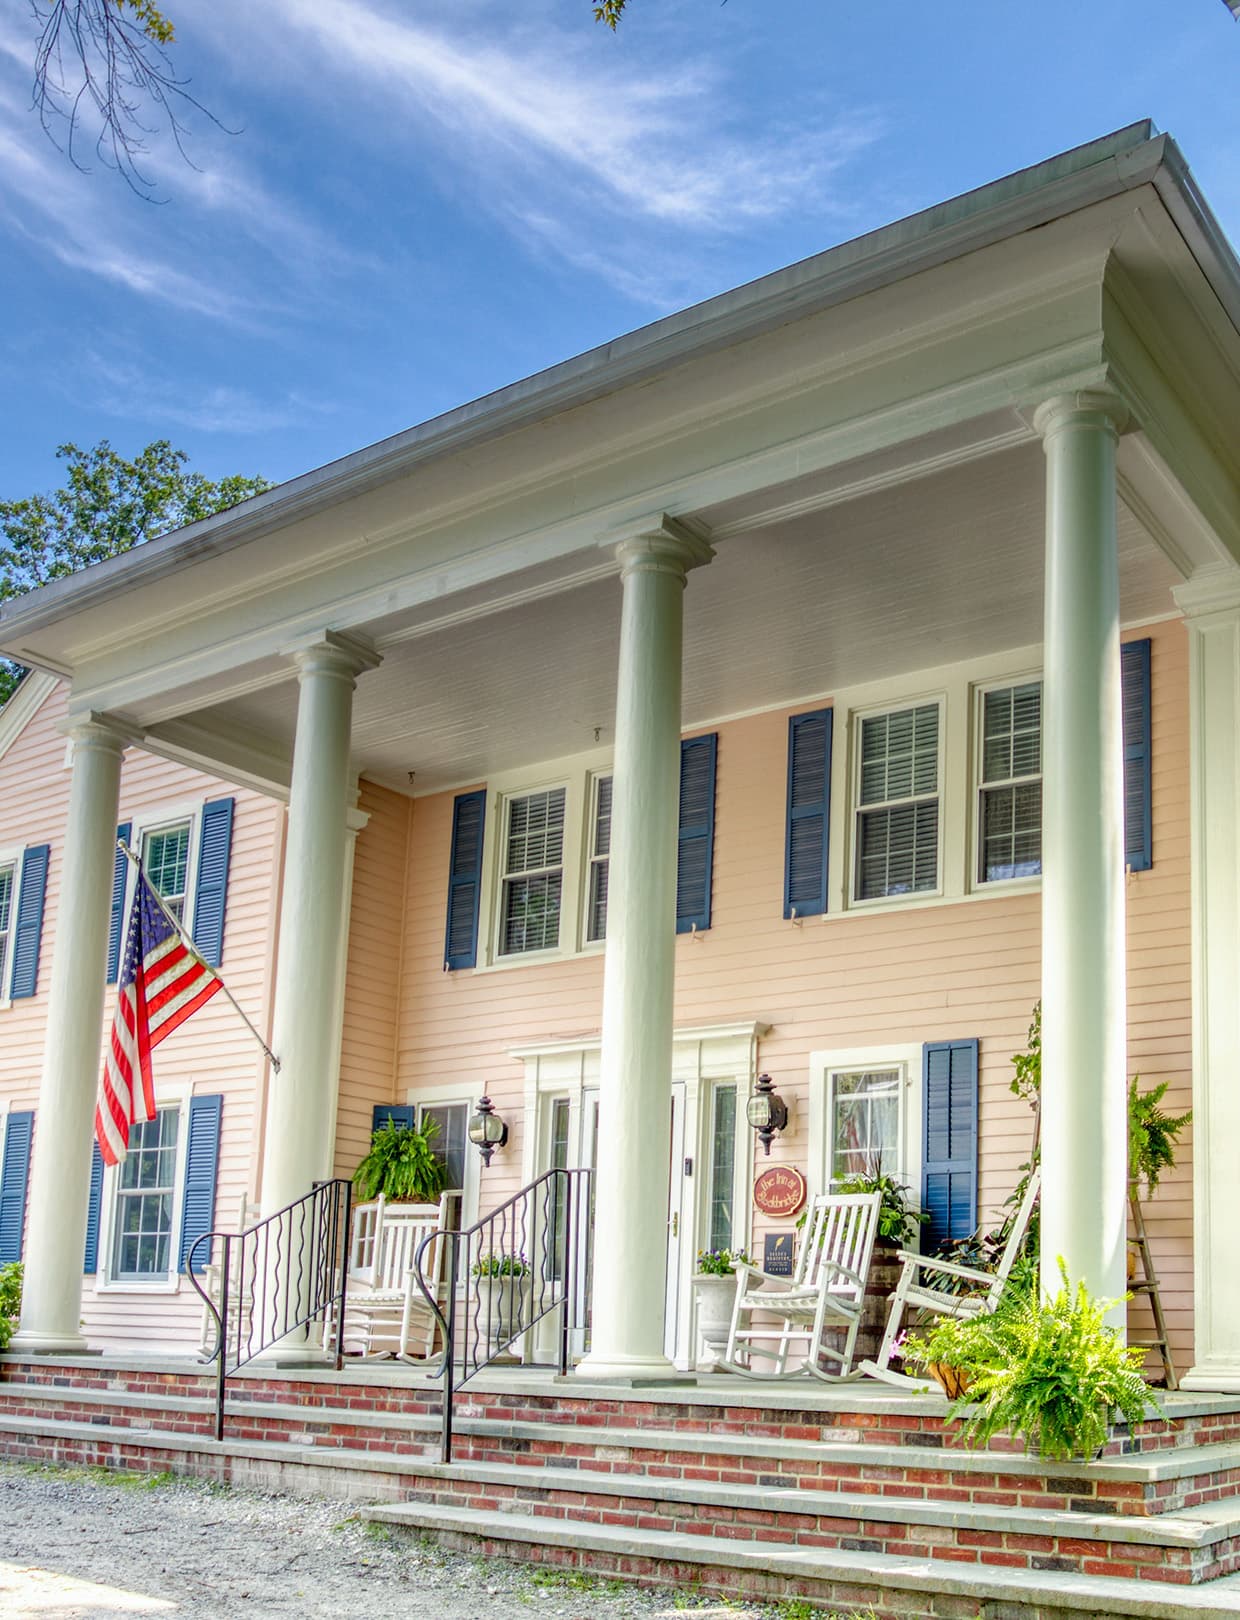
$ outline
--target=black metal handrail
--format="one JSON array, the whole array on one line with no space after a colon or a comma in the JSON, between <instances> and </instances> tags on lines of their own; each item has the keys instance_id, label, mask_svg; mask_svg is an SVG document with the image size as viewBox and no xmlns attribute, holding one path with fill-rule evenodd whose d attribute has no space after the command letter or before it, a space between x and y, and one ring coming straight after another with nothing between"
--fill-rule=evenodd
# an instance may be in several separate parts
<instances>
[{"instance_id":1,"label":"black metal handrail","mask_svg":"<svg viewBox=\"0 0 1240 1620\"><path fill-rule=\"evenodd\" d=\"M329 1321L335 1328L335 1371L342 1370L344 1310L352 1187L347 1180L317 1182L311 1192L240 1233L208 1232L195 1239L186 1257L186 1271L216 1326L215 1348L201 1359L217 1364L216 1439L223 1439L226 1381L233 1372L293 1334L318 1322L326 1337ZM199 1278L214 1251L218 1253L219 1298L214 1300Z\"/></svg>"},{"instance_id":2,"label":"black metal handrail","mask_svg":"<svg viewBox=\"0 0 1240 1620\"><path fill-rule=\"evenodd\" d=\"M558 1370L567 1375L572 1332L587 1329L592 1237L591 1169L552 1169L536 1179L467 1230L434 1232L420 1244L414 1262L414 1279L439 1325L443 1346L441 1366L433 1375L443 1379L442 1461L451 1461L454 1393L484 1368L493 1364L538 1323L559 1310ZM440 1276L445 1282L443 1306L437 1296Z\"/></svg>"}]
</instances>

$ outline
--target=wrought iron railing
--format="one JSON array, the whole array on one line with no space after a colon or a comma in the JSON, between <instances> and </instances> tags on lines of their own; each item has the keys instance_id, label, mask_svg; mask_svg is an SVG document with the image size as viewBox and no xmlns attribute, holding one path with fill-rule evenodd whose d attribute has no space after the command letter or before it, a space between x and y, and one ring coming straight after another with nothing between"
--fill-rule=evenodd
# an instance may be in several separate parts
<instances>
[{"instance_id":1,"label":"wrought iron railing","mask_svg":"<svg viewBox=\"0 0 1240 1620\"><path fill-rule=\"evenodd\" d=\"M443 1382L442 1461L451 1461L454 1395L474 1376L503 1357L524 1337L524 1364L533 1365L545 1347L533 1330L557 1313L554 1364L566 1375L576 1334L583 1349L588 1326L592 1231L592 1170L556 1169L546 1172L469 1229L434 1233L419 1246L413 1275L439 1326L443 1352L438 1373Z\"/></svg>"},{"instance_id":2,"label":"wrought iron railing","mask_svg":"<svg viewBox=\"0 0 1240 1620\"><path fill-rule=\"evenodd\" d=\"M198 1237L186 1256L186 1270L215 1326L215 1345L202 1359L216 1365L216 1439L223 1439L226 1380L243 1365L294 1335L305 1333L299 1344L320 1342L325 1350L329 1332L334 1338L335 1369L342 1367L346 1266L352 1191L349 1181L333 1180L316 1184L310 1193L240 1233L209 1232ZM204 1285L203 1277L215 1282L215 1288Z\"/></svg>"}]
</instances>

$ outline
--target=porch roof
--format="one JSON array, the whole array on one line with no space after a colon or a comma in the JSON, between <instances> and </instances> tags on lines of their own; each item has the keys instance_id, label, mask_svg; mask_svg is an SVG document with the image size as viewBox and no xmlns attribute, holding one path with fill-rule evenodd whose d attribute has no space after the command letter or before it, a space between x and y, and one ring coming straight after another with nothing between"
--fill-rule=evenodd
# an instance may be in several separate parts
<instances>
[{"instance_id":1,"label":"porch roof","mask_svg":"<svg viewBox=\"0 0 1240 1620\"><path fill-rule=\"evenodd\" d=\"M1123 614L1132 621L1169 609L1169 587L1198 569L1240 560L1240 456L1225 427L1240 415L1240 269L1172 141L1142 122L694 307L293 481L240 507L49 586L0 609L0 650L71 679L74 710L116 715L144 746L280 792L287 781L295 697L287 650L329 629L372 640L385 662L359 689L354 739L357 768L395 788L431 790L587 747L612 721L617 605L610 540L660 511L703 526L719 552L688 593L686 725L1039 640L1041 612L1041 454L1027 408L1059 388L1111 385L1131 399L1138 425L1120 447Z\"/></svg>"}]
</instances>

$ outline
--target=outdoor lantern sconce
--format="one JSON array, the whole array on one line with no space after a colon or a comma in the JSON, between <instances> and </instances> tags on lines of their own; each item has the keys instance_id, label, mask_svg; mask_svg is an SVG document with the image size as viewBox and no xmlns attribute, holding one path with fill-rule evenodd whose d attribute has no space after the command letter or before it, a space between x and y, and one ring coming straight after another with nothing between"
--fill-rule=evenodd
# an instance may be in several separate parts
<instances>
[{"instance_id":1,"label":"outdoor lantern sconce","mask_svg":"<svg viewBox=\"0 0 1240 1620\"><path fill-rule=\"evenodd\" d=\"M476 1110L469 1121L468 1134L470 1141L480 1149L484 1167L489 1167L493 1153L507 1144L509 1133L508 1124L495 1111L489 1096L484 1095L478 1102Z\"/></svg>"},{"instance_id":2,"label":"outdoor lantern sconce","mask_svg":"<svg viewBox=\"0 0 1240 1620\"><path fill-rule=\"evenodd\" d=\"M755 1130L768 1157L773 1136L787 1127L788 1111L785 1101L773 1090L773 1083L769 1075L764 1073L758 1077L755 1090L747 1101L746 1112L749 1125Z\"/></svg>"}]
</instances>

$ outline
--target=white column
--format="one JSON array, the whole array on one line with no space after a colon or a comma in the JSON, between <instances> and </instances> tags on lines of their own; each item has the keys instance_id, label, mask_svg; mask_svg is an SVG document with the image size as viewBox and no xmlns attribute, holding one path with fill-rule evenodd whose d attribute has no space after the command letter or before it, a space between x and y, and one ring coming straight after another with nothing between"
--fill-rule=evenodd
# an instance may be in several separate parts
<instances>
[{"instance_id":1,"label":"white column","mask_svg":"<svg viewBox=\"0 0 1240 1620\"><path fill-rule=\"evenodd\" d=\"M1043 1291L1057 1291L1061 1256L1073 1285L1082 1280L1094 1296L1118 1302L1124 1294L1127 1172L1126 1086L1125 878L1115 453L1125 408L1108 393L1075 393L1048 400L1034 417L1047 457L1044 699L1042 953L1042 1121L1041 1270ZM1118 1326L1125 1319L1122 1305L1111 1313Z\"/></svg>"},{"instance_id":2,"label":"white column","mask_svg":"<svg viewBox=\"0 0 1240 1620\"><path fill-rule=\"evenodd\" d=\"M340 1048L341 926L349 859L348 815L355 783L349 764L352 702L357 674L379 662L376 655L352 639L331 634L295 653L300 689L291 786L273 1021L273 1048L282 1066L271 1078L267 1107L261 1191L263 1216L270 1215L308 1193L314 1182L331 1176Z\"/></svg>"},{"instance_id":3,"label":"white column","mask_svg":"<svg viewBox=\"0 0 1240 1620\"><path fill-rule=\"evenodd\" d=\"M1237 1263L1237 1145L1240 1141L1240 911L1240 571L1230 568L1196 576L1175 594L1188 615L1190 695L1191 870L1192 874L1193 1232L1195 1291L1193 1366L1180 1387L1240 1394L1240 1267Z\"/></svg>"},{"instance_id":4,"label":"white column","mask_svg":"<svg viewBox=\"0 0 1240 1620\"><path fill-rule=\"evenodd\" d=\"M62 878L58 903L40 1091L36 1115L29 1192L21 1323L11 1345L14 1351L42 1352L77 1351L87 1347L80 1326L93 1119L100 1069L107 952L124 738L104 725L91 721L71 728L72 772Z\"/></svg>"},{"instance_id":5,"label":"white column","mask_svg":"<svg viewBox=\"0 0 1240 1620\"><path fill-rule=\"evenodd\" d=\"M671 1377L676 1370L664 1354L664 1306L667 1241L684 583L687 571L712 557L711 547L689 530L667 518L617 546L623 590L616 718L604 996L593 1278L591 1351L577 1369L582 1376L601 1378Z\"/></svg>"}]
</instances>

